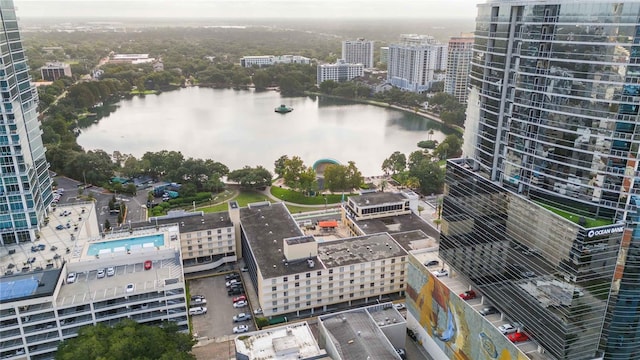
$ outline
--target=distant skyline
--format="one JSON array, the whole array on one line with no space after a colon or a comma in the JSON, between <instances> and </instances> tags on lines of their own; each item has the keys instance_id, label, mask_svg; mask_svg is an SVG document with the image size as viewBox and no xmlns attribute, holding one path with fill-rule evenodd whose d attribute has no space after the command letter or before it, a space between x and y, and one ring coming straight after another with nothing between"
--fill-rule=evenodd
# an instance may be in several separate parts
<instances>
[{"instance_id":1,"label":"distant skyline","mask_svg":"<svg viewBox=\"0 0 640 360\"><path fill-rule=\"evenodd\" d=\"M71 20L88 19L116 19L152 18L158 19L237 18L257 19L262 18L315 18L338 19L355 18L359 19L376 18L422 18L426 19L443 18L474 18L476 14L476 4L485 0L367 0L178 0L114 0L14 0L18 16L24 18L67 18Z\"/></svg>"}]
</instances>

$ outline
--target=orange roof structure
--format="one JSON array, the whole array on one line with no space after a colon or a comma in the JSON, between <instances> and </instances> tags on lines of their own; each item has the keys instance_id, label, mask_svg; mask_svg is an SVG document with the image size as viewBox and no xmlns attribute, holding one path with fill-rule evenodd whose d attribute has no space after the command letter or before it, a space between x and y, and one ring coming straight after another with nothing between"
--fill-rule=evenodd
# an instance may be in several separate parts
<instances>
[{"instance_id":1,"label":"orange roof structure","mask_svg":"<svg viewBox=\"0 0 640 360\"><path fill-rule=\"evenodd\" d=\"M334 228L338 226L338 225L337 221L320 221L317 225L321 228Z\"/></svg>"}]
</instances>

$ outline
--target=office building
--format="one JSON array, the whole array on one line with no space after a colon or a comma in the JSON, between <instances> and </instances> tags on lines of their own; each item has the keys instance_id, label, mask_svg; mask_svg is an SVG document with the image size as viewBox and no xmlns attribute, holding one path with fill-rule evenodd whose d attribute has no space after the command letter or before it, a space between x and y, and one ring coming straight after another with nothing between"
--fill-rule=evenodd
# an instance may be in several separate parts
<instances>
[{"instance_id":1,"label":"office building","mask_svg":"<svg viewBox=\"0 0 640 360\"><path fill-rule=\"evenodd\" d=\"M465 279L507 318L518 322L543 354L555 359L633 359L640 350L639 264L638 209L638 167L640 87L640 1L520 1L490 0L479 5L471 69L463 159L448 162L439 255L458 277Z\"/></svg>"},{"instance_id":2,"label":"office building","mask_svg":"<svg viewBox=\"0 0 640 360\"><path fill-rule=\"evenodd\" d=\"M322 82L330 80L337 82L343 82L351 80L357 77L362 77L364 74L364 64L354 64L348 63L341 59L339 59L337 63L331 64L322 64L317 66L317 85L320 85Z\"/></svg>"},{"instance_id":3,"label":"office building","mask_svg":"<svg viewBox=\"0 0 640 360\"><path fill-rule=\"evenodd\" d=\"M41 69L41 75L43 80L48 81L54 81L59 79L63 77L71 77L72 75L71 69L69 64L58 62L47 62Z\"/></svg>"},{"instance_id":4,"label":"office building","mask_svg":"<svg viewBox=\"0 0 640 360\"><path fill-rule=\"evenodd\" d=\"M404 296L405 270L407 255L405 248L387 233L383 232L343 238L324 237L320 239L305 234L282 203L272 204L266 202L251 204L246 208L230 210L232 219L236 215L240 218L241 236L243 257L265 317L276 321L280 317L303 317L336 309L375 303L384 299L394 299Z\"/></svg>"},{"instance_id":5,"label":"office building","mask_svg":"<svg viewBox=\"0 0 640 360\"><path fill-rule=\"evenodd\" d=\"M420 93L429 90L435 81L443 81L445 77L445 71L447 64L447 45L440 43L430 36L410 34L406 34L401 36L400 42L396 44L390 44L389 47L387 70L388 68L387 81L394 86L407 91Z\"/></svg>"},{"instance_id":6,"label":"office building","mask_svg":"<svg viewBox=\"0 0 640 360\"><path fill-rule=\"evenodd\" d=\"M362 39L342 41L342 58L346 63L355 64L362 64L367 69L375 67L374 58L374 41Z\"/></svg>"},{"instance_id":7,"label":"office building","mask_svg":"<svg viewBox=\"0 0 640 360\"><path fill-rule=\"evenodd\" d=\"M461 103L466 103L469 80L469 73L471 65L471 60L473 52L473 46L474 40L472 35L468 36L451 37L448 43L448 49L446 73L444 85L444 91L454 96Z\"/></svg>"},{"instance_id":8,"label":"office building","mask_svg":"<svg viewBox=\"0 0 640 360\"><path fill-rule=\"evenodd\" d=\"M389 47L380 47L380 58L379 62L382 64L387 65L388 63L389 51Z\"/></svg>"},{"instance_id":9,"label":"office building","mask_svg":"<svg viewBox=\"0 0 640 360\"><path fill-rule=\"evenodd\" d=\"M53 199L51 184L48 171L49 165L45 157L45 149L41 137L42 132L38 118L37 107L38 100L36 90L30 82L29 70L16 19L15 9L12 1L3 1L0 10L0 16L3 26L0 30L0 55L2 59L0 66L0 92L2 96L0 107L0 154L2 162L0 197L0 244L4 245L37 240L39 230L47 214L47 210Z\"/></svg>"},{"instance_id":10,"label":"office building","mask_svg":"<svg viewBox=\"0 0 640 360\"><path fill-rule=\"evenodd\" d=\"M254 66L262 67L265 66L269 66L277 64L302 64L309 65L312 61L310 59L302 56L296 55L282 55L278 56L268 55L262 56L245 56L240 59L240 66L248 68Z\"/></svg>"},{"instance_id":11,"label":"office building","mask_svg":"<svg viewBox=\"0 0 640 360\"><path fill-rule=\"evenodd\" d=\"M235 231L235 227L229 216L229 212L206 213L200 212L170 211L167 215L149 218L147 222L131 224L133 228L145 228L151 226L163 226L174 224L179 224L179 234L174 235L179 242L181 250L183 267L186 274L214 269L229 263L235 263L239 258L236 250L239 246Z\"/></svg>"},{"instance_id":12,"label":"office building","mask_svg":"<svg viewBox=\"0 0 640 360\"><path fill-rule=\"evenodd\" d=\"M118 64L139 64L152 63L157 60L148 54L115 54L114 52L110 52L109 63Z\"/></svg>"},{"instance_id":13,"label":"office building","mask_svg":"<svg viewBox=\"0 0 640 360\"><path fill-rule=\"evenodd\" d=\"M189 331L185 285L178 238L181 224L171 224L104 233L99 229L94 202L60 206L50 216L49 225L42 229L42 237L34 244L14 244L8 249L2 247L0 287L2 291L0 295L0 357L12 359L49 359L54 357L60 341L76 336L81 327L100 323L111 325L128 318L147 325L159 325L164 321L173 321L181 331Z\"/></svg>"}]
</instances>

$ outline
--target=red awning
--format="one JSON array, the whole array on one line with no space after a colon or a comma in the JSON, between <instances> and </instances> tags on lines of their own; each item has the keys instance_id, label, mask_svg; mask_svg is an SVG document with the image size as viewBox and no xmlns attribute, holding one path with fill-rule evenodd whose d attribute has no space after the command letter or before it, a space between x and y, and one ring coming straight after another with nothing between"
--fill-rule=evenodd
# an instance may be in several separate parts
<instances>
[{"instance_id":1,"label":"red awning","mask_svg":"<svg viewBox=\"0 0 640 360\"><path fill-rule=\"evenodd\" d=\"M338 226L337 221L321 221L317 224L321 228L334 228Z\"/></svg>"}]
</instances>

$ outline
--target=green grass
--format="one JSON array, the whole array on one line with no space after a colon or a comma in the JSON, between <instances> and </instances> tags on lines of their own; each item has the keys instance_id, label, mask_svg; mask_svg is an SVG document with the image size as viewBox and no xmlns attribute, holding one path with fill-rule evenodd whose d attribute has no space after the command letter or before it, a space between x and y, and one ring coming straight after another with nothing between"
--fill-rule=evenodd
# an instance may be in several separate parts
<instances>
[{"instance_id":1,"label":"green grass","mask_svg":"<svg viewBox=\"0 0 640 360\"><path fill-rule=\"evenodd\" d=\"M271 201L263 194L258 192L252 191L247 191L243 190L233 199L237 201L239 206L244 207L248 205L246 204L264 201ZM208 207L200 208L201 211L208 213L224 211L228 211L228 205L225 199L224 203Z\"/></svg>"},{"instance_id":2,"label":"green grass","mask_svg":"<svg viewBox=\"0 0 640 360\"><path fill-rule=\"evenodd\" d=\"M595 219L581 216L575 213L573 213L556 208L549 205L537 202L537 204L552 212L569 220L577 224L579 223L580 218L584 218L586 222L584 226L586 228L590 228L602 226L614 224L610 219L605 219L599 218Z\"/></svg>"},{"instance_id":3,"label":"green grass","mask_svg":"<svg viewBox=\"0 0 640 360\"><path fill-rule=\"evenodd\" d=\"M271 194L281 200L298 204L308 205L312 205L325 206L325 196L321 195L315 196L307 196L300 192L295 191L274 186L271 186ZM327 198L326 204L333 204L340 203L342 199L342 194L326 194L326 200ZM345 199L349 196L354 194L344 194Z\"/></svg>"}]
</instances>

